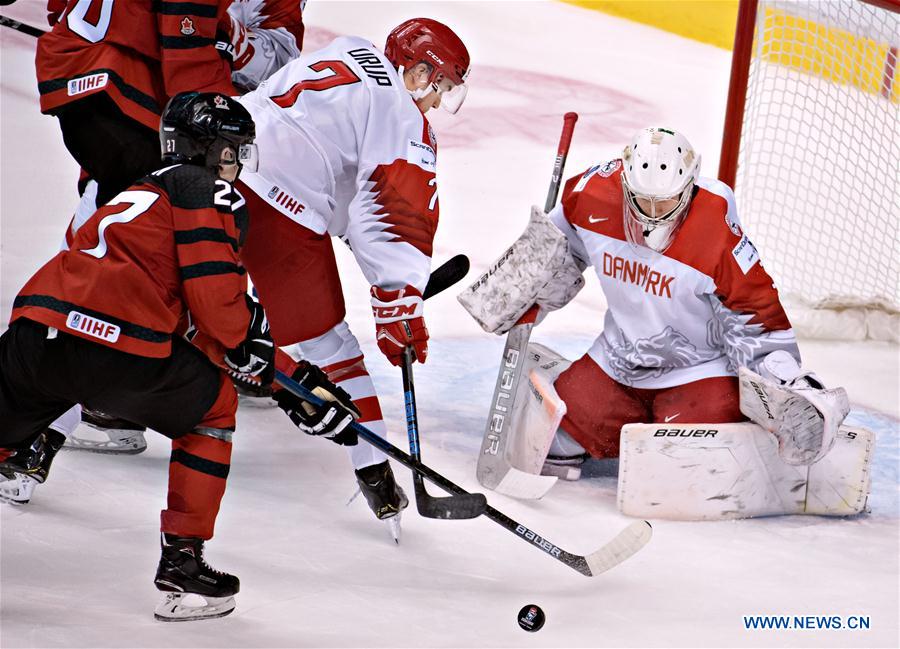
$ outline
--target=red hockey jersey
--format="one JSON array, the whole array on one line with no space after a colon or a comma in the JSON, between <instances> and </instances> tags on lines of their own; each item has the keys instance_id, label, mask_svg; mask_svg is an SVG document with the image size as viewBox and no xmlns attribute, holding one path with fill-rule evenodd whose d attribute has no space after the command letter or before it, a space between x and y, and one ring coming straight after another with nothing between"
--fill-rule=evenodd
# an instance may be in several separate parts
<instances>
[{"instance_id":1,"label":"red hockey jersey","mask_svg":"<svg viewBox=\"0 0 900 649\"><path fill-rule=\"evenodd\" d=\"M245 340L250 315L245 296L246 279L238 255L248 221L243 197L228 183L199 166L178 165L162 169L144 178L103 206L78 230L70 250L60 252L29 280L14 301L11 322L24 316L70 334L129 353L150 357L165 357L171 353L171 339L187 310L198 330L228 350Z\"/></svg>"},{"instance_id":2,"label":"red hockey jersey","mask_svg":"<svg viewBox=\"0 0 900 649\"><path fill-rule=\"evenodd\" d=\"M158 128L160 114L168 98L182 91L214 91L232 95L237 94L231 82L230 64L215 48L217 27L225 17L230 0L193 0L187 3L167 0L69 0L51 31L38 40L36 59L38 85L42 112L50 113L66 104L97 92L107 93L125 114L154 130ZM57 3L51 2L47 7L52 16Z\"/></svg>"}]
</instances>

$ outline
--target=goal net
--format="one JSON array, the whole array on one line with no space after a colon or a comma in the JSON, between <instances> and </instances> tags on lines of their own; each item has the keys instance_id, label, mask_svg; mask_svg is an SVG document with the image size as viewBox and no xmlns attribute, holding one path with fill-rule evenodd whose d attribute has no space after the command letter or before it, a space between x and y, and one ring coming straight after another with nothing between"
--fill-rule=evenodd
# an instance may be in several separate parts
<instances>
[{"instance_id":1,"label":"goal net","mask_svg":"<svg viewBox=\"0 0 900 649\"><path fill-rule=\"evenodd\" d=\"M794 326L801 334L821 337L898 340L900 320L900 79L896 78L897 49L900 44L900 0L741 0L719 178L734 186L741 219L778 287Z\"/></svg>"}]
</instances>

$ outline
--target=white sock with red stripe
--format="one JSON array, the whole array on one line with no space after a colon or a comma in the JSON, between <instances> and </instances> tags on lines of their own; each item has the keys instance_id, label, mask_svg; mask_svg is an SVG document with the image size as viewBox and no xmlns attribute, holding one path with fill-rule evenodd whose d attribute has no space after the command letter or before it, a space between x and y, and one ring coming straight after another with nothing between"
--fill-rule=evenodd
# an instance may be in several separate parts
<instances>
[{"instance_id":1,"label":"white sock with red stripe","mask_svg":"<svg viewBox=\"0 0 900 649\"><path fill-rule=\"evenodd\" d=\"M380 436L386 439L386 427L373 382L364 365L364 358L358 342L344 321L319 337L281 348L296 361L304 359L318 366L328 374L330 380L349 393L361 413L359 423ZM347 447L354 469L358 469L385 461L387 457L383 452L368 444L361 442L355 446Z\"/></svg>"}]
</instances>

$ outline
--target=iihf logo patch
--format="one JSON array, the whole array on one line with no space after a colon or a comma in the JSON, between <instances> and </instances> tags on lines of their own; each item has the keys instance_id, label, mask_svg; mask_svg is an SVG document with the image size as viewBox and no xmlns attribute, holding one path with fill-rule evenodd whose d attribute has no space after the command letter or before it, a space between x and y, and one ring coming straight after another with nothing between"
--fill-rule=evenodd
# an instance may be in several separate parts
<instances>
[{"instance_id":1,"label":"iihf logo patch","mask_svg":"<svg viewBox=\"0 0 900 649\"><path fill-rule=\"evenodd\" d=\"M195 33L195 30L193 22L189 17L185 16L181 21L181 25L180 32L184 35L189 36Z\"/></svg>"},{"instance_id":2,"label":"iihf logo patch","mask_svg":"<svg viewBox=\"0 0 900 649\"><path fill-rule=\"evenodd\" d=\"M277 195L279 191L279 187L277 186L273 186L271 190L267 194L270 199L274 199Z\"/></svg>"},{"instance_id":3,"label":"iihf logo patch","mask_svg":"<svg viewBox=\"0 0 900 649\"><path fill-rule=\"evenodd\" d=\"M615 159L608 162L601 167L598 173L602 177L608 177L618 170L621 165L621 160Z\"/></svg>"}]
</instances>

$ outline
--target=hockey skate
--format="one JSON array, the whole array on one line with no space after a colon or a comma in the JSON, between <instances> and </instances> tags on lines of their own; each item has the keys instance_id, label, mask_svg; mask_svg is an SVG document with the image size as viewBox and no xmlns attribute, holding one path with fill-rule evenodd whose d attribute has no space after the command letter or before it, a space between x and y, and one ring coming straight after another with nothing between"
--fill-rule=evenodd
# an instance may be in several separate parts
<instances>
[{"instance_id":1,"label":"hockey skate","mask_svg":"<svg viewBox=\"0 0 900 649\"><path fill-rule=\"evenodd\" d=\"M583 464L590 457L587 453L573 456L548 455L541 470L541 475L548 476L554 476L562 480L569 481L576 481L580 478Z\"/></svg>"},{"instance_id":2,"label":"hockey skate","mask_svg":"<svg viewBox=\"0 0 900 649\"><path fill-rule=\"evenodd\" d=\"M142 452L148 447L144 435L145 427L99 411L82 408L82 423L88 425L76 429L68 438L64 448L72 450L82 450L92 452L112 454L137 454Z\"/></svg>"},{"instance_id":3,"label":"hockey skate","mask_svg":"<svg viewBox=\"0 0 900 649\"><path fill-rule=\"evenodd\" d=\"M559 429L554 436L549 448L548 453L541 470L541 475L548 476L554 476L562 480L571 481L576 481L580 478L583 464L590 456L582 446L576 441L563 429Z\"/></svg>"},{"instance_id":4,"label":"hockey skate","mask_svg":"<svg viewBox=\"0 0 900 649\"><path fill-rule=\"evenodd\" d=\"M155 619L163 621L187 621L222 617L231 613L235 607L234 595L240 590L240 582L236 576L212 569L203 558L204 544L203 539L162 534L162 554L154 582L158 590L166 593L155 611Z\"/></svg>"},{"instance_id":5,"label":"hockey skate","mask_svg":"<svg viewBox=\"0 0 900 649\"><path fill-rule=\"evenodd\" d=\"M389 463L386 459L384 462L366 467L355 471L360 490L376 517L387 524L391 535L395 542L399 544L401 530L400 525L401 513L409 505L409 500L400 486L396 482Z\"/></svg>"},{"instance_id":6,"label":"hockey skate","mask_svg":"<svg viewBox=\"0 0 900 649\"><path fill-rule=\"evenodd\" d=\"M13 450L12 454L0 463L0 500L13 504L23 505L28 503L36 486L46 481L53 459L66 440L65 436L55 430L49 428L37 436L27 448Z\"/></svg>"}]
</instances>

